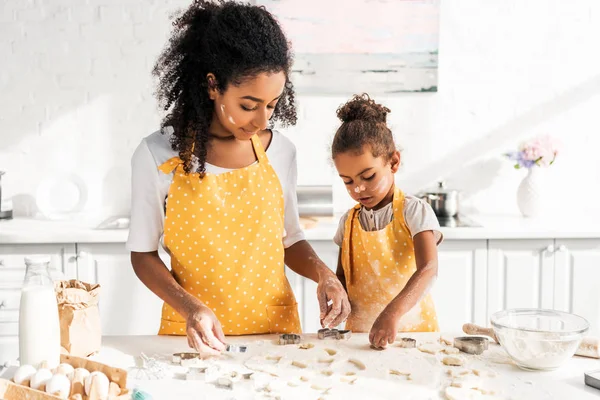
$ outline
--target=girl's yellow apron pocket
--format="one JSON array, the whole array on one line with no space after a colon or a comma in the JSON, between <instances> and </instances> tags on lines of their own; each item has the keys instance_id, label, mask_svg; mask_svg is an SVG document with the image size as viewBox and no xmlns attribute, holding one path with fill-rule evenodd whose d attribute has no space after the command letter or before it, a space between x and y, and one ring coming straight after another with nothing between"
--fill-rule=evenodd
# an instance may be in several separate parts
<instances>
[{"instance_id":1,"label":"girl's yellow apron pocket","mask_svg":"<svg viewBox=\"0 0 600 400\"><path fill-rule=\"evenodd\" d=\"M297 303L290 305L285 305L281 306L271 305L266 305L267 317L269 324L269 329L270 333L302 333Z\"/></svg>"}]
</instances>

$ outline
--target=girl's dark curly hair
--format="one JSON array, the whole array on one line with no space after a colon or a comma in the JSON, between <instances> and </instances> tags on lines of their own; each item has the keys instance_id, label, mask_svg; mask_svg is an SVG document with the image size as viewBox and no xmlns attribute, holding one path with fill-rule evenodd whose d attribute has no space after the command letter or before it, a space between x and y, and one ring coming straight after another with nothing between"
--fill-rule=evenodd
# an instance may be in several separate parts
<instances>
[{"instance_id":1,"label":"girl's dark curly hair","mask_svg":"<svg viewBox=\"0 0 600 400\"><path fill-rule=\"evenodd\" d=\"M387 115L391 111L386 107L377 103L366 94L356 95L346 103L337 109L337 116L342 122L334 137L331 149L333 159L338 154L350 151L359 154L363 152L363 146L369 146L374 157L384 156L388 161L392 156L396 149L392 133L386 123Z\"/></svg>"},{"instance_id":2,"label":"girl's dark curly hair","mask_svg":"<svg viewBox=\"0 0 600 400\"><path fill-rule=\"evenodd\" d=\"M183 161L186 173L191 173L194 155L197 160L197 172L204 175L209 135L208 130L213 116L214 102L209 98L207 73L215 74L217 89L223 93L230 84L236 85L263 72L272 73L284 72L286 76L285 89L274 110L271 122L277 121L284 125L295 125L296 114L293 85L289 79L292 57L290 46L278 22L265 8L223 0L213 1L197 0L173 22L174 29L170 39L154 67L153 74L159 80L156 94L162 109L168 112L162 122L162 127L172 126L171 146Z\"/></svg>"}]
</instances>

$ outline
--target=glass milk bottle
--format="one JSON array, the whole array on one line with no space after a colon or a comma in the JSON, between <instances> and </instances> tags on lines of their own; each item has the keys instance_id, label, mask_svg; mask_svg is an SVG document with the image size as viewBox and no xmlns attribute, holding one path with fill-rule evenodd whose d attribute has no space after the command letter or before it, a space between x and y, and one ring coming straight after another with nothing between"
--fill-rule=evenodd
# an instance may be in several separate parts
<instances>
[{"instance_id":1,"label":"glass milk bottle","mask_svg":"<svg viewBox=\"0 0 600 400\"><path fill-rule=\"evenodd\" d=\"M45 360L50 368L55 368L60 362L60 329L58 309L54 286L49 270L50 258L41 256L25 257L26 274L21 292L19 322L19 356L21 365L30 365L37 367Z\"/></svg>"}]
</instances>

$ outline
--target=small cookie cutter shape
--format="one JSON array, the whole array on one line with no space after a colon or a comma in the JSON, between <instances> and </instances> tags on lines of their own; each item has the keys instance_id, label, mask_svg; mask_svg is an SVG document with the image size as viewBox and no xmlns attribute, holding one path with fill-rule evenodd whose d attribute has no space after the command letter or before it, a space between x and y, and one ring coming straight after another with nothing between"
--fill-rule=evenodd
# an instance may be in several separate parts
<instances>
[{"instance_id":1,"label":"small cookie cutter shape","mask_svg":"<svg viewBox=\"0 0 600 400\"><path fill-rule=\"evenodd\" d=\"M351 336L351 331L349 330L343 330L333 329L323 328L325 329L320 329L318 332L318 338L321 339L332 338L338 340L346 340L350 338Z\"/></svg>"},{"instance_id":2,"label":"small cookie cutter shape","mask_svg":"<svg viewBox=\"0 0 600 400\"><path fill-rule=\"evenodd\" d=\"M458 337L454 339L454 347L458 349L463 352L470 354L479 355L488 349L489 340L483 337L469 336L463 337Z\"/></svg>"},{"instance_id":3,"label":"small cookie cutter shape","mask_svg":"<svg viewBox=\"0 0 600 400\"><path fill-rule=\"evenodd\" d=\"M280 345L299 344L301 341L301 336L297 334L281 334L279 337L279 343Z\"/></svg>"},{"instance_id":4,"label":"small cookie cutter shape","mask_svg":"<svg viewBox=\"0 0 600 400\"><path fill-rule=\"evenodd\" d=\"M593 371L588 371L584 373L584 381L586 385L597 389L600 389L600 370L591 370Z\"/></svg>"},{"instance_id":5,"label":"small cookie cutter shape","mask_svg":"<svg viewBox=\"0 0 600 400\"><path fill-rule=\"evenodd\" d=\"M247 346L242 345L228 344L226 348L227 353L228 352L237 353L242 353L246 352L247 348Z\"/></svg>"},{"instance_id":6,"label":"small cookie cutter shape","mask_svg":"<svg viewBox=\"0 0 600 400\"><path fill-rule=\"evenodd\" d=\"M172 357L172 361L174 364L181 365L183 361L196 359L200 359L200 357L199 353L191 352L182 352L178 353L174 353Z\"/></svg>"}]
</instances>

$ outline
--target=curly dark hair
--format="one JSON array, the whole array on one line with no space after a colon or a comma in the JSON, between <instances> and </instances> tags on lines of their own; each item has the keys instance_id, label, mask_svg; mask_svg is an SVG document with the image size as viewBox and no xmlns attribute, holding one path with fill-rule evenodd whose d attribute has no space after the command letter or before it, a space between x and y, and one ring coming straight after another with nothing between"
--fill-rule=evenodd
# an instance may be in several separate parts
<instances>
[{"instance_id":1,"label":"curly dark hair","mask_svg":"<svg viewBox=\"0 0 600 400\"><path fill-rule=\"evenodd\" d=\"M377 103L365 93L361 95L356 95L346 103L337 109L337 116L342 122L334 137L331 149L333 159L338 154L350 151L359 154L363 152L363 146L369 146L374 157L384 156L388 161L396 151L396 147L392 133L386 123L387 115L391 111L386 107Z\"/></svg>"},{"instance_id":2,"label":"curly dark hair","mask_svg":"<svg viewBox=\"0 0 600 400\"><path fill-rule=\"evenodd\" d=\"M289 79L292 57L290 46L278 22L265 8L223 0L213 1L196 0L173 21L174 29L168 43L155 64L152 74L159 79L156 95L163 110L168 112L160 125L164 128L170 125L174 130L171 140L172 149L177 151L184 164L185 173L191 173L194 156L198 161L196 172L204 175L209 141L209 129L213 115L214 103L209 97L207 74L214 73L218 90L223 93L230 84L237 85L261 73L277 73L283 71L286 76L284 92L274 110L270 123L277 121L282 125L294 125L297 120L293 85Z\"/></svg>"}]
</instances>

